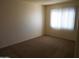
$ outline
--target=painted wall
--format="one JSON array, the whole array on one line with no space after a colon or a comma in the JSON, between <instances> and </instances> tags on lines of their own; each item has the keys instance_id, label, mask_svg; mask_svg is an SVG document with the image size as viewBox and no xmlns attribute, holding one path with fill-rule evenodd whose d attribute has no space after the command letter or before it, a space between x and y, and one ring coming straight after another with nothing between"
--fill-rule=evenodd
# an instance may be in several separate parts
<instances>
[{"instance_id":1,"label":"painted wall","mask_svg":"<svg viewBox=\"0 0 79 59\"><path fill-rule=\"evenodd\" d=\"M79 4L78 7L78 11L77 9L78 13L77 11L78 16L77 20L78 19L77 25L78 23L77 30L78 28L77 33L77 39L75 47L75 57L79 58Z\"/></svg>"},{"instance_id":2,"label":"painted wall","mask_svg":"<svg viewBox=\"0 0 79 59\"><path fill-rule=\"evenodd\" d=\"M0 11L1 9L0 16L0 48L8 46L14 44L27 40L33 38L40 36L43 34L43 7L40 5L32 3L29 3L22 0L0 0Z\"/></svg>"},{"instance_id":3,"label":"painted wall","mask_svg":"<svg viewBox=\"0 0 79 59\"><path fill-rule=\"evenodd\" d=\"M50 10L54 8L58 8L61 7L61 8L65 7L76 6L73 1L72 3L70 2L65 2L67 3L62 3L51 5L49 5L45 6L45 12L46 12L45 16L46 14L45 21L46 19L45 23L46 27L45 25L45 34L54 36L66 39L71 40L75 40L76 42L77 36L77 29L73 30L74 31L62 30L56 30L50 27Z\"/></svg>"}]
</instances>

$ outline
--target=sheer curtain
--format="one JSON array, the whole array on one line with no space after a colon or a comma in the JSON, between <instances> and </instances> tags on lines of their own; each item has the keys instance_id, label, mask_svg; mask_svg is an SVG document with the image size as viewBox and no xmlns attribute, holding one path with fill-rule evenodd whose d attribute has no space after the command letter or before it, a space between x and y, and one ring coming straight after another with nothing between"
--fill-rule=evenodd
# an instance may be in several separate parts
<instances>
[{"instance_id":1,"label":"sheer curtain","mask_svg":"<svg viewBox=\"0 0 79 59\"><path fill-rule=\"evenodd\" d=\"M53 29L62 29L73 30L74 29L75 19L75 9L71 7L72 8L57 8L59 9L55 8L57 9L52 9L50 15L51 13L50 18L50 24Z\"/></svg>"}]
</instances>

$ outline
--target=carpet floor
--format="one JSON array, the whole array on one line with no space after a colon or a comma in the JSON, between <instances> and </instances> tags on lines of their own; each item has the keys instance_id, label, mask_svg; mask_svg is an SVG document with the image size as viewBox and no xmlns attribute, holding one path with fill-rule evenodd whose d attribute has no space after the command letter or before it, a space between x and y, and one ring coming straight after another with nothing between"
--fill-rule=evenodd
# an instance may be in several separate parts
<instances>
[{"instance_id":1,"label":"carpet floor","mask_svg":"<svg viewBox=\"0 0 79 59\"><path fill-rule=\"evenodd\" d=\"M37 38L22 42L22 43L17 44L1 49L0 50L0 57L4 57L19 58L70 58L74 57L74 50L75 42L70 40L61 39L49 36L42 36L38 38Z\"/></svg>"}]
</instances>

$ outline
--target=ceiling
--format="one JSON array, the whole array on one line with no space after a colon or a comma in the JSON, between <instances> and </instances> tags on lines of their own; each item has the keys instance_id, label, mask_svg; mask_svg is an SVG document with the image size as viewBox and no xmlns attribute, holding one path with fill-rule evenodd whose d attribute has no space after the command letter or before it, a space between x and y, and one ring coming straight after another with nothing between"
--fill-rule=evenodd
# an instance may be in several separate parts
<instances>
[{"instance_id":1,"label":"ceiling","mask_svg":"<svg viewBox=\"0 0 79 59\"><path fill-rule=\"evenodd\" d=\"M26 1L35 3L44 4L42 5L52 4L64 2L70 1L72 0L24 0Z\"/></svg>"}]
</instances>

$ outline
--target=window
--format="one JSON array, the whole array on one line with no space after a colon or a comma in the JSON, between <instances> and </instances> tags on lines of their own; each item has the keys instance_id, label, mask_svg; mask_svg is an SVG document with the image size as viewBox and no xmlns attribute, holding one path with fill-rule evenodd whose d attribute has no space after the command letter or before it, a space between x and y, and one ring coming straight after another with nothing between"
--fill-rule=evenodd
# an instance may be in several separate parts
<instances>
[{"instance_id":1,"label":"window","mask_svg":"<svg viewBox=\"0 0 79 59\"><path fill-rule=\"evenodd\" d=\"M51 13L50 18L50 24L53 29L62 29L73 30L74 29L75 21L75 9L71 7L72 8L57 8L59 9L55 8L57 9L52 9L50 15Z\"/></svg>"}]
</instances>

